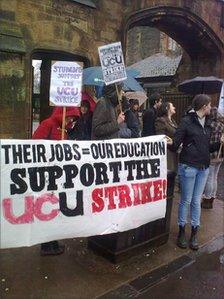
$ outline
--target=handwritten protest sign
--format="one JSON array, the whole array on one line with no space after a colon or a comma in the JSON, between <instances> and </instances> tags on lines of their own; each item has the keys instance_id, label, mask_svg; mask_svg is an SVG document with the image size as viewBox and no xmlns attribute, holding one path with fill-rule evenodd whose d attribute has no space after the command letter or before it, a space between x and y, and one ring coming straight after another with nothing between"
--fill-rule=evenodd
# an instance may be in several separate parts
<instances>
[{"instance_id":1,"label":"handwritten protest sign","mask_svg":"<svg viewBox=\"0 0 224 299\"><path fill-rule=\"evenodd\" d=\"M103 77L106 85L122 81L126 79L127 79L126 71L124 63L123 53L122 51L121 42L116 42L118 43L114 43L99 47L98 50L102 69L103 73Z\"/></svg>"},{"instance_id":2,"label":"handwritten protest sign","mask_svg":"<svg viewBox=\"0 0 224 299\"><path fill-rule=\"evenodd\" d=\"M0 248L27 246L48 241L69 238L114 233L135 228L151 221L165 217L166 203L167 170L166 165L166 146L164 136L161 135L143 138L123 140L85 141L74 142L70 141L32 140L0 140L1 147L0 200Z\"/></svg>"},{"instance_id":3,"label":"handwritten protest sign","mask_svg":"<svg viewBox=\"0 0 224 299\"><path fill-rule=\"evenodd\" d=\"M78 62L70 61L53 61L51 69L50 92L50 103L52 103L56 106L80 106L81 99L82 81L82 63Z\"/></svg>"}]
</instances>

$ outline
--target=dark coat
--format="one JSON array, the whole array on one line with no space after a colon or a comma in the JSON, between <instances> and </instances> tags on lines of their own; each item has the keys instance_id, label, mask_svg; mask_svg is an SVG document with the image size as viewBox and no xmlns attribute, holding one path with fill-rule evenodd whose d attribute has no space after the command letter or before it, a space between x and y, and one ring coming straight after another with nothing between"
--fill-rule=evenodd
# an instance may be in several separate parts
<instances>
[{"instance_id":1,"label":"dark coat","mask_svg":"<svg viewBox=\"0 0 224 299\"><path fill-rule=\"evenodd\" d=\"M94 110L92 124L92 139L94 140L98 140L109 139L118 138L118 133L119 129L115 107L109 99L101 98L96 105L96 106Z\"/></svg>"},{"instance_id":2,"label":"dark coat","mask_svg":"<svg viewBox=\"0 0 224 299\"><path fill-rule=\"evenodd\" d=\"M91 140L92 122L92 115L93 114L89 113L85 115L81 115L76 122L74 127L68 132L69 138L71 140Z\"/></svg>"},{"instance_id":3,"label":"dark coat","mask_svg":"<svg viewBox=\"0 0 224 299\"><path fill-rule=\"evenodd\" d=\"M136 115L133 111L129 109L125 113L125 121L127 125L127 128L129 128L131 132L131 138L136 138L140 137L140 126L139 121Z\"/></svg>"},{"instance_id":4,"label":"dark coat","mask_svg":"<svg viewBox=\"0 0 224 299\"><path fill-rule=\"evenodd\" d=\"M173 139L176 131L177 129L177 125L175 121L170 121L170 119L168 117L164 116L156 119L155 124L156 134L159 135L165 135ZM167 152L167 167L168 169L173 171L177 171L178 157L177 153L174 152L169 149L169 147L168 145Z\"/></svg>"},{"instance_id":5,"label":"dark coat","mask_svg":"<svg viewBox=\"0 0 224 299\"><path fill-rule=\"evenodd\" d=\"M143 122L142 137L155 135L156 134L155 125L155 121L157 117L157 110L153 107L147 110L143 113Z\"/></svg>"},{"instance_id":6,"label":"dark coat","mask_svg":"<svg viewBox=\"0 0 224 299\"><path fill-rule=\"evenodd\" d=\"M173 139L173 144L171 148L176 151L182 143L182 149L180 155L180 159L179 157L180 162L199 169L203 169L209 167L210 161L210 153L218 149L221 143L210 144L211 132L211 123L208 117L206 117L204 128L200 123L197 116L196 112L190 111L183 118L181 122L179 127L178 127Z\"/></svg>"}]
</instances>

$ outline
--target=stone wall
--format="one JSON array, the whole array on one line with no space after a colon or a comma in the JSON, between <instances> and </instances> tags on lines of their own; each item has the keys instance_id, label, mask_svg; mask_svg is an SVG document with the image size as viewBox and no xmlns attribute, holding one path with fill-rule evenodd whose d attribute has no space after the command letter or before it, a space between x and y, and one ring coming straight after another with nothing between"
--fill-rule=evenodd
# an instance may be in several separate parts
<instances>
[{"instance_id":1,"label":"stone wall","mask_svg":"<svg viewBox=\"0 0 224 299\"><path fill-rule=\"evenodd\" d=\"M163 53L167 55L172 55L177 56L182 54L182 50L180 46L172 39L164 33L157 29L152 27L146 26L138 26L131 28L128 32L127 36L126 51L126 64L131 65L152 55L158 53Z\"/></svg>"},{"instance_id":2,"label":"stone wall","mask_svg":"<svg viewBox=\"0 0 224 299\"><path fill-rule=\"evenodd\" d=\"M127 37L126 56L126 61L127 65L131 65L152 55L159 52L160 48L160 32L158 29L149 27L145 27L141 26L143 27L135 27L129 30L128 33Z\"/></svg>"},{"instance_id":3,"label":"stone wall","mask_svg":"<svg viewBox=\"0 0 224 299\"><path fill-rule=\"evenodd\" d=\"M1 111L0 120L0 138L29 138L31 125L31 94L32 74L31 55L36 50L54 50L79 55L87 58L91 64L95 65L99 64L97 48L101 45L121 40L122 8L122 2L117 0L98 1L97 8L95 9L76 3L71 0L1 0L0 5L0 25L4 24L4 28L8 29L14 27L16 32L20 32L20 37L16 36L12 40L9 32L0 30L0 38L11 42L4 49L0 46L0 53L1 57L0 68L0 107ZM24 50L16 49L16 45L19 39L23 42Z\"/></svg>"},{"instance_id":4,"label":"stone wall","mask_svg":"<svg viewBox=\"0 0 224 299\"><path fill-rule=\"evenodd\" d=\"M224 4L223 1L217 0L156 0L134 0L136 1L126 0L125 12L126 24L130 24L130 20L135 19L134 26L141 26L141 24L146 23L144 25L159 27L165 30L165 32L171 36L175 36L178 43L178 39L184 43L184 38L189 45L190 49L183 48L188 51L190 50L192 54L197 54L198 61L194 61L192 68L193 73L194 72L210 73L212 69L219 76L224 76L224 68L219 64L223 63L224 51L223 43L224 39L224 31L221 25L223 22L223 17L222 13ZM221 49L221 56L216 62L220 65L214 66L216 63L213 58L209 61L206 61L204 53L198 53L198 49L194 49L193 37L191 40L192 35L186 36L187 32L194 34L195 41L199 40L202 43L206 44L205 50L214 48L214 39ZM156 8L157 12L152 19L152 22L146 18L144 22L141 22L141 16L147 15L147 11L151 10ZM172 14L174 9L179 9L178 13L173 18ZM159 19L166 19L166 21L160 23ZM199 60L203 61L200 67L198 64ZM185 22L185 27L183 30L183 24ZM129 30L128 26L124 29ZM180 30L180 26L182 26L181 31ZM137 18L133 17L137 15Z\"/></svg>"},{"instance_id":5,"label":"stone wall","mask_svg":"<svg viewBox=\"0 0 224 299\"><path fill-rule=\"evenodd\" d=\"M218 0L197 0L193 1L183 0L102 0L95 1L98 8L95 9L79 4L72 0L0 0L0 107L1 111L0 118L0 138L30 138L31 116L31 95L32 71L31 57L35 50L56 50L66 53L70 53L86 57L93 66L99 63L97 48L101 45L120 40L125 40L125 25L130 15L144 9L161 6L168 6L184 8L195 14L210 26L220 40L224 41L224 31L220 24L222 2ZM222 67L222 73L224 77L224 67Z\"/></svg>"}]
</instances>

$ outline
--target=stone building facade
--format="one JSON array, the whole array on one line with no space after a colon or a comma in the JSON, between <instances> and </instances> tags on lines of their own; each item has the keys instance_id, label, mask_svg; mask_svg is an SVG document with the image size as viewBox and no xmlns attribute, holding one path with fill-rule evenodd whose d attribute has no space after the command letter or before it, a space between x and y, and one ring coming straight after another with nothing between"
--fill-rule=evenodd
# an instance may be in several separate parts
<instances>
[{"instance_id":1,"label":"stone building facade","mask_svg":"<svg viewBox=\"0 0 224 299\"><path fill-rule=\"evenodd\" d=\"M69 0L0 0L0 134L0 138L31 138L32 108L32 59L44 59L43 72L49 69L49 63L52 59L75 60L83 61L85 66L99 64L97 49L101 45L121 40L123 44L125 53L127 31L136 26L148 26L157 28L166 33L178 42L191 57L190 67L185 75L190 77L196 74L202 75L209 74L224 77L224 33L222 8L223 10L223 1L217 0L197 0L193 1L183 0L92 0L81 1ZM48 77L42 79L43 91L41 95L47 102L48 93L46 89Z\"/></svg>"},{"instance_id":2,"label":"stone building facade","mask_svg":"<svg viewBox=\"0 0 224 299\"><path fill-rule=\"evenodd\" d=\"M134 27L129 30L127 35L126 52L126 64L131 65L148 57L158 53L164 53L165 55L178 56L182 54L182 50L180 46L171 38L167 35L156 28L145 26L141 26L139 27Z\"/></svg>"}]
</instances>

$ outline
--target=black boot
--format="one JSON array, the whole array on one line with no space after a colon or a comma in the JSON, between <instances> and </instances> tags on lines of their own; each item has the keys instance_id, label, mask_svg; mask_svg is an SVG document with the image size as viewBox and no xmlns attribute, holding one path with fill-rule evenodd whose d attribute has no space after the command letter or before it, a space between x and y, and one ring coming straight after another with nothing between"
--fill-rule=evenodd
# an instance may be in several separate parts
<instances>
[{"instance_id":1,"label":"black boot","mask_svg":"<svg viewBox=\"0 0 224 299\"><path fill-rule=\"evenodd\" d=\"M206 209L211 209L213 208L213 204L214 198L203 198L202 202L201 203L201 208Z\"/></svg>"},{"instance_id":2,"label":"black boot","mask_svg":"<svg viewBox=\"0 0 224 299\"><path fill-rule=\"evenodd\" d=\"M215 198L213 196L210 200L210 204L209 209L213 209L213 202Z\"/></svg>"},{"instance_id":3,"label":"black boot","mask_svg":"<svg viewBox=\"0 0 224 299\"><path fill-rule=\"evenodd\" d=\"M185 235L185 226L179 226L179 231L177 241L177 246L181 248L186 249L187 247L187 241Z\"/></svg>"},{"instance_id":4,"label":"black boot","mask_svg":"<svg viewBox=\"0 0 224 299\"><path fill-rule=\"evenodd\" d=\"M191 235L189 243L189 247L193 250L198 250L199 248L198 242L197 239L197 235L198 227L193 227L192 225Z\"/></svg>"},{"instance_id":5,"label":"black boot","mask_svg":"<svg viewBox=\"0 0 224 299\"><path fill-rule=\"evenodd\" d=\"M52 242L42 243L41 246L41 254L42 256L55 255L59 255L63 253L64 251L64 247L63 245L59 245L58 241L50 241Z\"/></svg>"}]
</instances>

